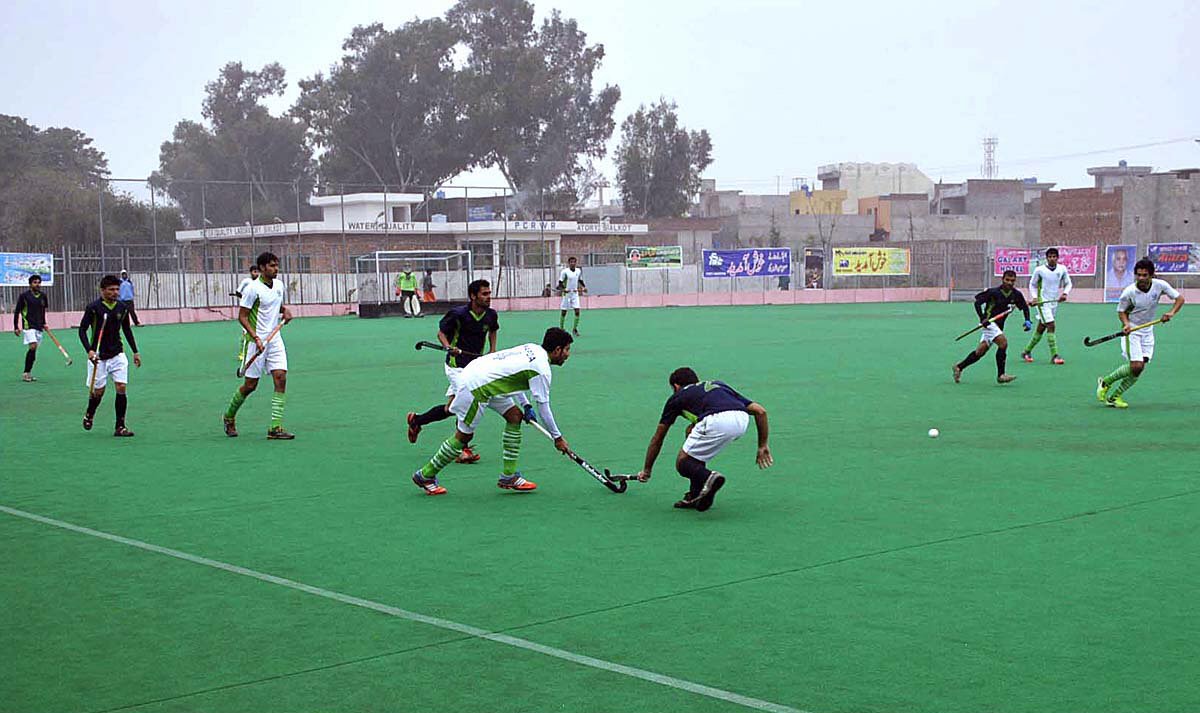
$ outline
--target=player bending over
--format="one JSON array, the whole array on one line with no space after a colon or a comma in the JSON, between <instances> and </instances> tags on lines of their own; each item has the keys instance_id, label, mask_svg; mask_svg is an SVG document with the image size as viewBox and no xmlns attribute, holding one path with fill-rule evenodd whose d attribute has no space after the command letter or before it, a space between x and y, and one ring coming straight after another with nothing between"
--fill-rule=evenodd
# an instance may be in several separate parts
<instances>
[{"instance_id":1,"label":"player bending over","mask_svg":"<svg viewBox=\"0 0 1200 713\"><path fill-rule=\"evenodd\" d=\"M557 426L550 408L551 365L562 366L570 356L572 336L561 329L551 327L545 332L541 345L531 343L492 353L471 361L459 376L459 389L451 403L450 410L458 418L456 432L441 444L432 458L412 476L412 481L429 495L441 495L448 491L438 483L437 476L444 467L455 460L472 438L485 407L502 414L506 422L502 439L503 469L498 481L499 488L525 492L536 489L536 484L523 478L518 469L521 436L522 410L511 396L528 389L536 403L539 420L554 438L554 445L560 452L568 453L569 447Z\"/></svg>"},{"instance_id":2,"label":"player bending over","mask_svg":"<svg viewBox=\"0 0 1200 713\"><path fill-rule=\"evenodd\" d=\"M1005 372L1006 360L1007 339L1003 332L1003 325L1007 316L995 318L1014 307L1021 310L1024 316L1024 331L1032 330L1029 307L1023 295L1015 286L1017 274L1012 270L1006 270L1003 275L1001 285L978 293L975 297L974 307L980 322L984 328L978 346L961 361L953 366L953 377L955 384L960 382L963 370L983 357L993 342L996 344L997 383L1004 384L1014 381L1016 377Z\"/></svg>"},{"instance_id":3,"label":"player bending over","mask_svg":"<svg viewBox=\"0 0 1200 713\"><path fill-rule=\"evenodd\" d=\"M115 275L105 275L100 282L100 298L87 305L78 329L79 338L88 356L89 363L84 382L90 387L88 404L82 423L84 430L91 430L96 410L104 394L107 381L111 376L116 388L114 437L134 437L134 433L126 428L128 359L125 355L120 335L123 332L134 354L134 365L140 368L141 361L131 327L128 305L119 300L120 281Z\"/></svg>"},{"instance_id":4,"label":"player bending over","mask_svg":"<svg viewBox=\"0 0 1200 713\"><path fill-rule=\"evenodd\" d=\"M1097 398L1110 407L1124 409L1129 406L1121 396L1135 384L1153 356L1155 342L1153 326L1133 331L1133 327L1154 321L1158 301L1163 294L1174 300L1172 308L1162 316L1161 322L1168 322L1179 312L1185 301L1183 296L1166 281L1154 278L1155 266L1150 259L1141 259L1134 265L1135 282L1123 290L1118 303L1118 316L1122 324L1125 335L1121 340L1121 350L1128 363L1123 364L1108 375L1098 379Z\"/></svg>"},{"instance_id":5,"label":"player bending over","mask_svg":"<svg viewBox=\"0 0 1200 713\"><path fill-rule=\"evenodd\" d=\"M707 464L729 444L746 433L750 415L754 416L758 438L756 462L761 470L774 464L768 444L768 422L766 410L759 404L749 400L723 382L717 381L700 382L697 375L691 368L681 367L670 374L669 384L674 393L666 402L660 421L648 445L643 468L637 478L643 482L648 481L667 432L678 416L683 415L691 421L685 442L676 459L676 471L690 482L689 489L673 507L705 511L710 508L717 492L724 484L725 478L721 473L708 469Z\"/></svg>"},{"instance_id":6,"label":"player bending over","mask_svg":"<svg viewBox=\"0 0 1200 713\"><path fill-rule=\"evenodd\" d=\"M1029 289L1034 302L1038 303L1036 309L1038 323L1035 331L1020 357L1029 364L1034 361L1031 353L1046 332L1053 364L1060 365L1065 363L1058 351L1056 339L1056 312L1059 303L1067 301L1072 285L1071 279L1065 266L1058 263L1059 251L1052 247L1045 251L1046 263L1037 267L1031 277Z\"/></svg>"}]
</instances>

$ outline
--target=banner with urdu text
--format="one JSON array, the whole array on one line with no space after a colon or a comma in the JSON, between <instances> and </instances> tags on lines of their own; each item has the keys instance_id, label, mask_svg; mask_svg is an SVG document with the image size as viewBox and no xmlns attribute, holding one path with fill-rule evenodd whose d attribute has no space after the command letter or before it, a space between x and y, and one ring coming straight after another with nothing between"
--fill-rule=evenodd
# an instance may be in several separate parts
<instances>
[{"instance_id":1,"label":"banner with urdu text","mask_svg":"<svg viewBox=\"0 0 1200 713\"><path fill-rule=\"evenodd\" d=\"M1148 247L1148 256L1155 264L1155 273L1186 274L1200 274L1200 244L1194 243L1151 243Z\"/></svg>"},{"instance_id":2,"label":"banner with urdu text","mask_svg":"<svg viewBox=\"0 0 1200 713\"><path fill-rule=\"evenodd\" d=\"M776 277L791 274L791 248L752 248L729 250L702 250L703 270L703 277L708 278L752 277Z\"/></svg>"},{"instance_id":3,"label":"banner with urdu text","mask_svg":"<svg viewBox=\"0 0 1200 713\"><path fill-rule=\"evenodd\" d=\"M683 254L682 247L678 245L669 246L626 246L626 267L630 269L658 269L669 268L673 269L682 268L683 264Z\"/></svg>"},{"instance_id":4,"label":"banner with urdu text","mask_svg":"<svg viewBox=\"0 0 1200 713\"><path fill-rule=\"evenodd\" d=\"M910 275L910 250L905 248L853 247L833 247L834 275L838 276L859 275Z\"/></svg>"},{"instance_id":5,"label":"banner with urdu text","mask_svg":"<svg viewBox=\"0 0 1200 713\"><path fill-rule=\"evenodd\" d=\"M0 286L11 287L28 287L29 278L33 275L41 276L42 286L53 286L53 255L38 253L0 253Z\"/></svg>"}]
</instances>

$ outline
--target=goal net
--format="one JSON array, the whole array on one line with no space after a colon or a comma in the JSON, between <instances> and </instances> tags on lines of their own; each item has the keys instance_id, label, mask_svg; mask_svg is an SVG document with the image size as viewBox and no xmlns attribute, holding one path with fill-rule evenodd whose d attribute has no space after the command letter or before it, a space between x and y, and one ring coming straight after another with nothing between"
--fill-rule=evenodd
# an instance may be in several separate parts
<instances>
[{"instance_id":1,"label":"goal net","mask_svg":"<svg viewBox=\"0 0 1200 713\"><path fill-rule=\"evenodd\" d=\"M435 301L462 301L466 300L467 286L472 279L471 252L464 250L402 250L398 251L378 251L355 258L355 270L357 281L357 304L378 304L401 301L398 286L399 277L409 268L416 279L416 288L419 295L423 295L427 277L432 279Z\"/></svg>"}]
</instances>

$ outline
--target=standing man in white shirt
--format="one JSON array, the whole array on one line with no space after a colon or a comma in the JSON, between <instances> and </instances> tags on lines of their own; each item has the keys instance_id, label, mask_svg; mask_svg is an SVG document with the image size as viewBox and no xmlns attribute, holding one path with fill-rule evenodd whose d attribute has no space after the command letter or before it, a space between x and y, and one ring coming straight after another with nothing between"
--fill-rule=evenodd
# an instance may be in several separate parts
<instances>
[{"instance_id":1,"label":"standing man in white shirt","mask_svg":"<svg viewBox=\"0 0 1200 713\"><path fill-rule=\"evenodd\" d=\"M1181 309L1185 301L1182 295L1164 280L1154 278L1155 266L1153 261L1144 258L1136 262L1134 271L1135 282L1124 289L1118 303L1118 316L1122 324L1125 335L1120 341L1123 354L1128 361L1106 376L1098 378L1097 398L1109 407L1121 409L1128 408L1128 404L1122 399L1122 395L1135 384L1153 356L1155 342L1153 326L1133 331L1136 326L1154 322L1158 301L1163 294L1174 300L1172 308L1161 317L1163 323L1169 322Z\"/></svg>"},{"instance_id":2,"label":"standing man in white shirt","mask_svg":"<svg viewBox=\"0 0 1200 713\"><path fill-rule=\"evenodd\" d=\"M1038 321L1036 330L1021 356L1026 363L1034 362L1032 352L1044 334L1048 332L1047 340L1051 352L1053 364L1060 365L1065 363L1058 351L1056 339L1056 312L1059 303L1067 301L1072 285L1071 279L1065 266L1058 263L1059 253L1058 248L1050 247L1045 252L1046 262L1035 269L1031 277L1029 290L1033 303L1043 303L1038 305L1036 313Z\"/></svg>"},{"instance_id":3,"label":"standing man in white shirt","mask_svg":"<svg viewBox=\"0 0 1200 713\"><path fill-rule=\"evenodd\" d=\"M281 322L291 322L292 314L285 304L284 282L278 278L279 258L270 252L263 252L256 261L261 277L247 285L240 299L238 320L249 339L247 361L260 352L262 358L256 358L245 370L243 383L236 392L223 418L225 432L228 437L237 437L236 414L248 396L254 392L262 375L269 372L273 380L274 390L271 401L271 419L267 438L273 440L292 440L294 435L284 430L282 422L286 399L287 355L281 332L268 342L264 342Z\"/></svg>"},{"instance_id":4,"label":"standing man in white shirt","mask_svg":"<svg viewBox=\"0 0 1200 713\"><path fill-rule=\"evenodd\" d=\"M587 289L582 277L582 270L577 265L577 258L572 256L568 260L568 265L561 270L558 289L562 297L560 319L560 328L565 328L565 321L568 308L574 310L574 322L572 332L573 336L580 336L578 329L580 318L580 293L586 294Z\"/></svg>"}]
</instances>

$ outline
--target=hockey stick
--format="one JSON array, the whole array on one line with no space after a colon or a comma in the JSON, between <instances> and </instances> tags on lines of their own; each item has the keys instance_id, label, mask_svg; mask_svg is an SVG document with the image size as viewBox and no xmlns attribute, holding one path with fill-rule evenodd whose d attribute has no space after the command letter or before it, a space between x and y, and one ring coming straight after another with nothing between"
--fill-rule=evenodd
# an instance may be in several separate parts
<instances>
[{"instance_id":1,"label":"hockey stick","mask_svg":"<svg viewBox=\"0 0 1200 713\"><path fill-rule=\"evenodd\" d=\"M1010 307L1009 309L988 319L985 323L977 325L971 329L956 337L955 341L958 341L992 323L1009 315L1016 307Z\"/></svg>"},{"instance_id":2,"label":"hockey stick","mask_svg":"<svg viewBox=\"0 0 1200 713\"><path fill-rule=\"evenodd\" d=\"M96 355L95 360L90 360L92 365L92 373L89 382L89 396L95 398L95 390L94 386L96 379L100 360L99 355L99 348L102 337L102 334L107 322L108 313L106 312L102 317L101 323L95 334L95 342L92 350Z\"/></svg>"},{"instance_id":3,"label":"hockey stick","mask_svg":"<svg viewBox=\"0 0 1200 713\"><path fill-rule=\"evenodd\" d=\"M68 366L72 365L73 361L62 345L48 326L44 326L43 330L48 334L53 342L57 347L62 355L66 360L66 365Z\"/></svg>"},{"instance_id":4,"label":"hockey stick","mask_svg":"<svg viewBox=\"0 0 1200 713\"><path fill-rule=\"evenodd\" d=\"M244 377L247 370L254 362L266 349L269 343L281 330L286 322L280 321L281 322L277 325L263 342L263 348L257 351L242 365L238 367L236 374L239 378Z\"/></svg>"},{"instance_id":5,"label":"hockey stick","mask_svg":"<svg viewBox=\"0 0 1200 713\"><path fill-rule=\"evenodd\" d=\"M1086 347L1091 347L1126 335L1124 329L1095 339L1089 337L1085 337L1083 342ZM1161 318L1148 323L1131 327L1130 332L1148 328L1163 322Z\"/></svg>"},{"instance_id":6,"label":"hockey stick","mask_svg":"<svg viewBox=\"0 0 1200 713\"><path fill-rule=\"evenodd\" d=\"M418 341L415 345L415 350L420 350L423 348L429 348L445 352L449 352L458 348L448 347L441 344L428 341ZM474 357L478 357L482 355L462 350L458 350L459 353L465 356Z\"/></svg>"},{"instance_id":7,"label":"hockey stick","mask_svg":"<svg viewBox=\"0 0 1200 713\"><path fill-rule=\"evenodd\" d=\"M635 476L612 476L607 469L601 472L573 451L569 450L565 454L598 481L615 493L623 493L627 488L627 481ZM554 438L540 423L535 421L527 421L553 442Z\"/></svg>"}]
</instances>

